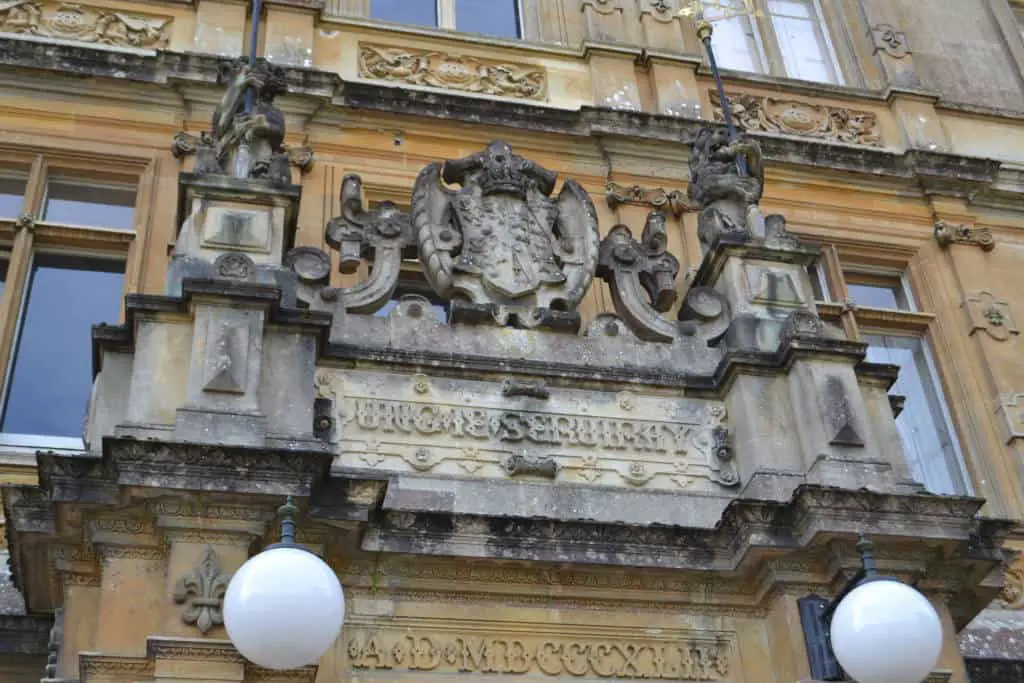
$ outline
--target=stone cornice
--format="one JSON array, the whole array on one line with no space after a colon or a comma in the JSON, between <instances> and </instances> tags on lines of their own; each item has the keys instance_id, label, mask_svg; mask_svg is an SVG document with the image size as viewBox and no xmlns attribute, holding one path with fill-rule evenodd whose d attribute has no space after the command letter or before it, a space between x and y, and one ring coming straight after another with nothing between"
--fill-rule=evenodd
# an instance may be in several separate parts
<instances>
[{"instance_id":1,"label":"stone cornice","mask_svg":"<svg viewBox=\"0 0 1024 683\"><path fill-rule=\"evenodd\" d=\"M331 105L318 108L315 118L330 119L338 110L353 109L404 116L416 116L579 137L616 136L677 143L681 154L686 152L680 140L707 121L589 107L571 111L535 104L491 100L450 93L413 90L365 82L343 80L336 74L310 69L286 68L291 98L305 98ZM939 153L918 151L902 153L891 150L831 144L818 141L754 135L761 141L766 161L910 180L919 177L944 180L950 192L977 192L995 181L999 162ZM35 71L45 71L120 81L188 85L216 90L216 75L220 64L230 60L215 56L161 51L153 55L120 54L85 47L43 44L0 38L0 65ZM50 87L63 87L56 78Z\"/></svg>"}]
</instances>

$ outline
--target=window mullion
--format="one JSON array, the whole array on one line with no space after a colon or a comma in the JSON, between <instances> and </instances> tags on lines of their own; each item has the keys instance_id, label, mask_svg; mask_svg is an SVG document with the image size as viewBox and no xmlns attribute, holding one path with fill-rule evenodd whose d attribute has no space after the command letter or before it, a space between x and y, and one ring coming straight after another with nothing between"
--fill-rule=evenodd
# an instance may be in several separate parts
<instances>
[{"instance_id":1,"label":"window mullion","mask_svg":"<svg viewBox=\"0 0 1024 683\"><path fill-rule=\"evenodd\" d=\"M23 214L29 214L39 219L46 193L47 173L47 165L45 159L42 155L37 155L34 159L28 176L23 204Z\"/></svg>"},{"instance_id":2,"label":"window mullion","mask_svg":"<svg viewBox=\"0 0 1024 683\"><path fill-rule=\"evenodd\" d=\"M437 7L438 27L448 29L456 30L455 0L437 0Z\"/></svg>"},{"instance_id":3,"label":"window mullion","mask_svg":"<svg viewBox=\"0 0 1024 683\"><path fill-rule=\"evenodd\" d=\"M764 54L764 58L767 62L766 67L766 73L776 77L786 77L785 63L778 42L778 38L771 20L770 11L767 7L752 19L758 23Z\"/></svg>"}]
</instances>

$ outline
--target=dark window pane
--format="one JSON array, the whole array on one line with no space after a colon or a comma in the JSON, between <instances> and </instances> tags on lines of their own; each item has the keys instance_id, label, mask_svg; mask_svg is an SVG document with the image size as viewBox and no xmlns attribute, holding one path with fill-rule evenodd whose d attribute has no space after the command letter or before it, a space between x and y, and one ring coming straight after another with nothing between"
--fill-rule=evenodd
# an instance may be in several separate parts
<instances>
[{"instance_id":1,"label":"dark window pane","mask_svg":"<svg viewBox=\"0 0 1024 683\"><path fill-rule=\"evenodd\" d=\"M4 289L8 268L8 260L6 256L0 254L0 297L2 297Z\"/></svg>"},{"instance_id":2,"label":"dark window pane","mask_svg":"<svg viewBox=\"0 0 1024 683\"><path fill-rule=\"evenodd\" d=\"M130 230L134 228L134 214L135 190L127 187L93 185L64 181L51 181L48 185L43 220L51 222L84 226Z\"/></svg>"},{"instance_id":3,"label":"dark window pane","mask_svg":"<svg viewBox=\"0 0 1024 683\"><path fill-rule=\"evenodd\" d=\"M370 7L370 18L409 24L428 26L436 26L438 22L437 17L437 5L436 0L371 0Z\"/></svg>"},{"instance_id":4,"label":"dark window pane","mask_svg":"<svg viewBox=\"0 0 1024 683\"><path fill-rule=\"evenodd\" d=\"M9 218L19 216L23 210L23 199L26 187L26 181L24 178L5 176L0 176L0 217L5 218Z\"/></svg>"},{"instance_id":5,"label":"dark window pane","mask_svg":"<svg viewBox=\"0 0 1024 683\"><path fill-rule=\"evenodd\" d=\"M103 259L39 254L35 256L15 352L8 394L0 431L8 433L80 437L92 381L91 366L91 326L101 322L117 323L123 291L124 262Z\"/></svg>"},{"instance_id":6,"label":"dark window pane","mask_svg":"<svg viewBox=\"0 0 1024 683\"><path fill-rule=\"evenodd\" d=\"M509 38L520 38L518 10L519 0L456 0L456 26L459 31L478 33Z\"/></svg>"}]
</instances>

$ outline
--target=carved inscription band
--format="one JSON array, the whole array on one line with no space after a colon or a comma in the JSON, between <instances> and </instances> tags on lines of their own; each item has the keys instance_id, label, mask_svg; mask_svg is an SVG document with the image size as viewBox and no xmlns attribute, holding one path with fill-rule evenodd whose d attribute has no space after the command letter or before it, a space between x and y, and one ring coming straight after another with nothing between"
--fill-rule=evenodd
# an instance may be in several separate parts
<instances>
[{"instance_id":1,"label":"carved inscription band","mask_svg":"<svg viewBox=\"0 0 1024 683\"><path fill-rule=\"evenodd\" d=\"M353 669L404 669L418 671L447 671L516 674L540 673L549 676L565 676L635 679L654 679L692 681L714 681L727 679L729 672L729 645L727 640L655 643L550 639L546 640L524 640L508 637L483 637L410 635L386 637L374 634L361 634L351 638L346 646L349 660Z\"/></svg>"},{"instance_id":2,"label":"carved inscription band","mask_svg":"<svg viewBox=\"0 0 1024 683\"><path fill-rule=\"evenodd\" d=\"M524 442L556 446L677 454L688 452L687 442L694 430L694 425L660 422L497 410L383 400L353 399L350 404L352 418L361 430L426 435L439 435L514 443Z\"/></svg>"}]
</instances>

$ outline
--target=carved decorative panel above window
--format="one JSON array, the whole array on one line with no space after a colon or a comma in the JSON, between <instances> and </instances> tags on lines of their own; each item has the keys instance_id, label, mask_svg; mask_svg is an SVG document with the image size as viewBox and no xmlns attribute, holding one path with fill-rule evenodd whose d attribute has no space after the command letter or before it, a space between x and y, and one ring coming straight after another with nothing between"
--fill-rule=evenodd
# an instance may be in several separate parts
<instances>
[{"instance_id":1,"label":"carved decorative panel above window","mask_svg":"<svg viewBox=\"0 0 1024 683\"><path fill-rule=\"evenodd\" d=\"M37 2L29 0L15 0L4 4L3 9L0 13L0 32L127 48L154 49L166 48L169 43L171 18L83 5L67 2Z\"/></svg>"},{"instance_id":2,"label":"carved decorative panel above window","mask_svg":"<svg viewBox=\"0 0 1024 683\"><path fill-rule=\"evenodd\" d=\"M737 124L746 131L771 133L812 138L841 143L880 147L883 143L877 116L872 112L769 96L727 93ZM717 121L725 120L716 91L709 91L714 116Z\"/></svg>"}]
</instances>

